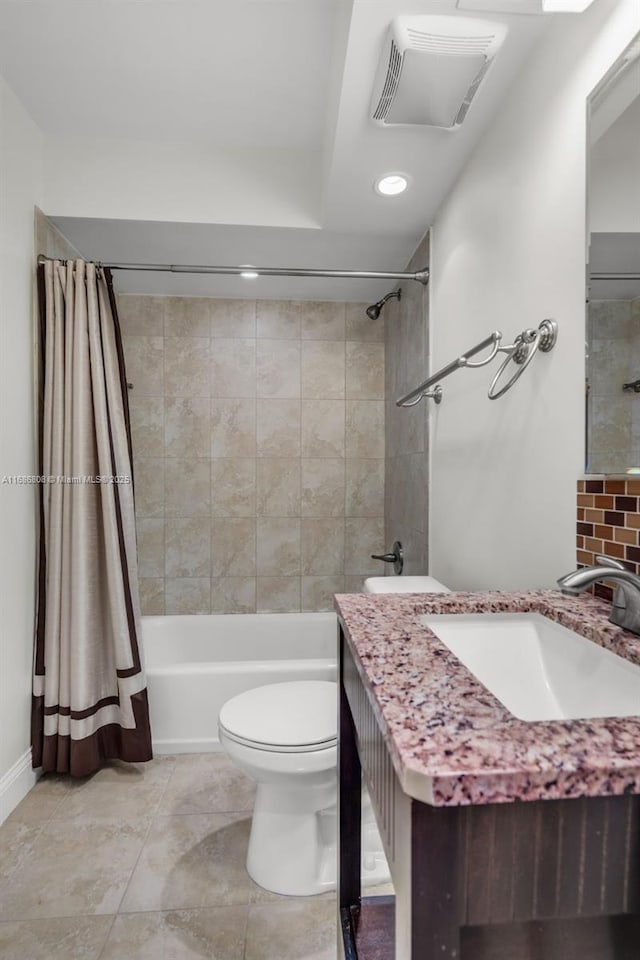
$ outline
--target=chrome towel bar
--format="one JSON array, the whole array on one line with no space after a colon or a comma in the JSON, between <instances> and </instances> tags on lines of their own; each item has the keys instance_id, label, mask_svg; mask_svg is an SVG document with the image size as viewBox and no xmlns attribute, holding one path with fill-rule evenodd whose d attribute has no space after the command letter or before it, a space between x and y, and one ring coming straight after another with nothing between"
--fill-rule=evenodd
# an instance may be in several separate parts
<instances>
[{"instance_id":1,"label":"chrome towel bar","mask_svg":"<svg viewBox=\"0 0 640 960\"><path fill-rule=\"evenodd\" d=\"M505 359L498 370L489 388L488 398L494 400L504 395L516 382L530 363L538 350L549 352L557 341L557 322L552 319L544 319L536 331L528 327L517 336L512 344L501 345L502 333L497 331L433 374L417 387L396 401L397 407L412 407L425 398L432 398L437 405L441 402L443 394L439 381L461 368L478 368L487 365L500 353L506 354ZM507 382L498 390L498 385L505 370L512 360L517 364L515 372ZM469 359L488 347L491 347L490 353L481 360L473 362Z\"/></svg>"}]
</instances>

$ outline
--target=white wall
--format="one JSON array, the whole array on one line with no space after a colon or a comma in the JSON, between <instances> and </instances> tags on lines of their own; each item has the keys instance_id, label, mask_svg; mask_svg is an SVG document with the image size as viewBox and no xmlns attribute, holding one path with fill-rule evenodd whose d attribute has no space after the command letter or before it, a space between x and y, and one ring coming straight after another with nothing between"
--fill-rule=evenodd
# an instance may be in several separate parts
<instances>
[{"instance_id":1,"label":"white wall","mask_svg":"<svg viewBox=\"0 0 640 960\"><path fill-rule=\"evenodd\" d=\"M586 96L640 27L640 4L635 0L597 0L584 15L556 17L438 215L432 234L431 312L432 371L437 369L499 327L508 341L526 326L536 326L546 316L556 317L560 327L558 344L552 354L537 357L513 390L495 403L485 398L496 365L480 370L459 371L444 383L444 403L431 411L432 461L430 536L431 573L454 588L529 588L551 585L575 563L575 486L584 463L584 356Z\"/></svg>"},{"instance_id":2,"label":"white wall","mask_svg":"<svg viewBox=\"0 0 640 960\"><path fill-rule=\"evenodd\" d=\"M42 135L4 80L0 78L0 480L6 475L31 475L35 473L32 306L34 225L34 204L42 200ZM28 750L30 742L30 711L35 582L35 496L33 487L0 483L0 794L9 772Z\"/></svg>"},{"instance_id":3,"label":"white wall","mask_svg":"<svg viewBox=\"0 0 640 960\"><path fill-rule=\"evenodd\" d=\"M636 100L591 149L589 176L589 210L590 228L592 232L640 232L640 81L639 77L638 84L639 95Z\"/></svg>"},{"instance_id":4,"label":"white wall","mask_svg":"<svg viewBox=\"0 0 640 960\"><path fill-rule=\"evenodd\" d=\"M318 228L320 207L320 161L314 151L240 148L223 150L207 144L154 142L63 137L50 137L45 144L45 209L48 215L148 221L174 221L186 223L224 223Z\"/></svg>"}]
</instances>

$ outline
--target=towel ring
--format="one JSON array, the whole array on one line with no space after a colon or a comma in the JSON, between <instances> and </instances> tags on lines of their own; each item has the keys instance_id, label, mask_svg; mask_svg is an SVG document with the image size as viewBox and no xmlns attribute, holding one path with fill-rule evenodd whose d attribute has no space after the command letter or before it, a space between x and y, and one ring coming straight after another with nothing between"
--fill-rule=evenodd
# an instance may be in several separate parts
<instances>
[{"instance_id":1,"label":"towel ring","mask_svg":"<svg viewBox=\"0 0 640 960\"><path fill-rule=\"evenodd\" d=\"M537 330L527 329L517 336L512 346L503 349L508 351L505 359L499 368L489 388L488 399L495 400L504 395L516 382L528 366L539 349L545 352L549 352L555 344L557 337L557 323L551 319L544 319ZM496 390L497 385L508 365L513 359L518 365L514 374L500 390Z\"/></svg>"}]
</instances>

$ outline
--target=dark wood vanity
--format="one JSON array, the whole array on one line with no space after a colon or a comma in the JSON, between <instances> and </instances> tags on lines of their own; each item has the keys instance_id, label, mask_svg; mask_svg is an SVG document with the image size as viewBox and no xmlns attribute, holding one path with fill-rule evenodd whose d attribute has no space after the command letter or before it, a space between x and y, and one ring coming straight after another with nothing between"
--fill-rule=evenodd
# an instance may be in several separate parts
<instances>
[{"instance_id":1,"label":"dark wood vanity","mask_svg":"<svg viewBox=\"0 0 640 960\"><path fill-rule=\"evenodd\" d=\"M640 759L640 722L627 719L632 736L621 755L613 756L611 778L594 775L588 790L604 794L576 796L578 774L558 769L555 783L540 781L527 797L502 795L498 803L479 798L451 803L438 794L431 803L411 795L419 779L400 767L396 745L404 738L401 707L392 703L390 682L396 661L411 673L412 651L393 661L405 645L426 643L418 628L410 629L411 612L437 612L443 600L395 596L386 622L383 598L338 597L340 632L339 865L340 937L346 960L638 960L640 956L640 794L640 780L633 778ZM360 881L360 822L361 772L368 785L392 875L396 897L362 897ZM414 713L407 711L405 751L419 733ZM591 622L602 614L602 602L586 599L586 608ZM389 655L380 656L385 621L390 628ZM625 766L627 781L618 780L612 768ZM465 595L458 594L443 602L454 605ZM604 740L594 721L593 739ZM403 681L397 682L397 696L402 697ZM446 670L446 655L436 668ZM436 749L442 750L442 733ZM546 798L533 799L537 791Z\"/></svg>"}]
</instances>

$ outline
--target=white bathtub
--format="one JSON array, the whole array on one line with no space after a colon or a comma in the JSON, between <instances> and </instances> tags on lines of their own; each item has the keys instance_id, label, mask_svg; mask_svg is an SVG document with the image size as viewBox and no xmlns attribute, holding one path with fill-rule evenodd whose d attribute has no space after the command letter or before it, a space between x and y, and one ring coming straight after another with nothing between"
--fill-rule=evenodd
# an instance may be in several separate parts
<instances>
[{"instance_id":1,"label":"white bathtub","mask_svg":"<svg viewBox=\"0 0 640 960\"><path fill-rule=\"evenodd\" d=\"M219 751L217 724L219 710L227 699L241 692L263 684L305 679L336 680L337 619L334 613L306 613L300 614L199 615L152 617L142 617L142 634L147 676L153 746L157 754Z\"/></svg>"}]
</instances>

